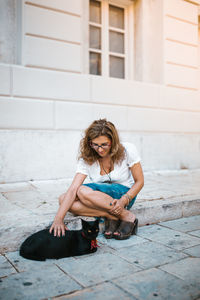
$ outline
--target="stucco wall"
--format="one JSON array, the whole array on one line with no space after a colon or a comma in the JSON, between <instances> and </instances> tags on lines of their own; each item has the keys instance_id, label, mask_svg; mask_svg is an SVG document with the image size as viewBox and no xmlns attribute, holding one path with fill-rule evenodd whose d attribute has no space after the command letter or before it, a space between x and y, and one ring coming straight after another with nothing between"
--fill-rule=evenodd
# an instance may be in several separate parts
<instances>
[{"instance_id":1,"label":"stucco wall","mask_svg":"<svg viewBox=\"0 0 200 300\"><path fill-rule=\"evenodd\" d=\"M23 45L23 51L22 64L26 66L32 66L42 68L47 68L57 70L61 70L69 72L82 73L82 14L82 0L66 1L52 1L32 0L27 2L25 1L23 9L23 32L24 36Z\"/></svg>"},{"instance_id":2,"label":"stucco wall","mask_svg":"<svg viewBox=\"0 0 200 300\"><path fill-rule=\"evenodd\" d=\"M200 168L200 112L199 91L176 89L155 84L147 84L135 81L126 81L119 79L106 79L102 77L45 70L41 70L13 65L0 65L1 82L0 97L0 158L1 162L0 175L0 182L20 181L34 179L44 179L70 177L74 174L79 141L85 128L95 119L106 117L115 123L120 133L122 140L135 143L142 157L142 163L145 170L165 169Z\"/></svg>"},{"instance_id":3,"label":"stucco wall","mask_svg":"<svg viewBox=\"0 0 200 300\"><path fill-rule=\"evenodd\" d=\"M195 1L191 1L169 0L164 0L164 62L164 83L169 86L180 87L187 89L199 90L198 75L198 5L195 4Z\"/></svg>"},{"instance_id":4,"label":"stucco wall","mask_svg":"<svg viewBox=\"0 0 200 300\"><path fill-rule=\"evenodd\" d=\"M36 179L48 179L68 177L72 177L75 169L78 145L84 129L95 119L106 117L114 122L119 131L122 140L134 142L141 155L144 170L167 169L200 168L200 85L198 61L198 28L197 23L198 1L189 2L181 0L166 1L136 0L134 20L137 24L134 52L137 53L135 74L139 75L138 81L107 78L83 74L84 54L83 44L85 33L83 26L83 18L84 2L80 0L66 1L35 0L22 3L21 66L13 62L15 55L11 55L6 64L0 64L0 182L9 182ZM155 36L151 34L156 28L156 24L160 24ZM11 39L7 45L15 45L15 41ZM153 21L147 14L153 11Z\"/></svg>"},{"instance_id":5,"label":"stucco wall","mask_svg":"<svg viewBox=\"0 0 200 300\"><path fill-rule=\"evenodd\" d=\"M17 41L18 35L17 24L18 20L17 13L17 5L16 0L8 0L6 1L0 1L0 62L7 63L13 63L13 64L17 63L18 48Z\"/></svg>"},{"instance_id":6,"label":"stucco wall","mask_svg":"<svg viewBox=\"0 0 200 300\"><path fill-rule=\"evenodd\" d=\"M163 49L164 45L163 40L163 28L164 24L163 19L164 6L163 1L158 0L154 1L140 0L135 0L135 8L134 10L135 18L135 69L134 75L135 80L139 80L145 82L147 82L163 84L164 80L163 75L163 56L164 54Z\"/></svg>"}]
</instances>

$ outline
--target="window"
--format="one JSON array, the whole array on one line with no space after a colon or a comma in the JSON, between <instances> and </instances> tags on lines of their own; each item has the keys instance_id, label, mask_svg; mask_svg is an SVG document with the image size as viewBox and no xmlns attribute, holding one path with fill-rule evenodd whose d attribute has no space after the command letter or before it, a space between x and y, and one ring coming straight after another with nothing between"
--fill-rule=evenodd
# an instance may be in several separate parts
<instances>
[{"instance_id":1,"label":"window","mask_svg":"<svg viewBox=\"0 0 200 300\"><path fill-rule=\"evenodd\" d=\"M130 21L128 22L128 6L121 6L107 0L90 0L89 3L89 74L100 75L118 78L129 78L128 65L132 67L134 66L129 64L130 60L130 56L128 52L133 35L133 25ZM128 24L132 24L132 30L128 31ZM129 39L131 33L132 35L131 39Z\"/></svg>"},{"instance_id":2,"label":"window","mask_svg":"<svg viewBox=\"0 0 200 300\"><path fill-rule=\"evenodd\" d=\"M89 27L89 52L90 70L90 74L101 75L102 50L101 35L102 30L101 11L101 2L95 1L96 0L92 0L90 1L90 5L89 22L90 20Z\"/></svg>"}]
</instances>

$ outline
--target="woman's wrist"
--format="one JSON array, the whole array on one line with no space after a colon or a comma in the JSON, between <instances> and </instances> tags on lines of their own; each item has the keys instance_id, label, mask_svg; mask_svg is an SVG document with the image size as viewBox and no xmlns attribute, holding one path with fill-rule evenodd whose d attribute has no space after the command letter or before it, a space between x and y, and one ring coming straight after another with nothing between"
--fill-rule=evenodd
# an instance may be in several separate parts
<instances>
[{"instance_id":1,"label":"woman's wrist","mask_svg":"<svg viewBox=\"0 0 200 300\"><path fill-rule=\"evenodd\" d=\"M123 195L120 200L122 201L123 205L123 207L125 207L129 204L127 204L128 200L127 202L127 197L124 195Z\"/></svg>"},{"instance_id":2,"label":"woman's wrist","mask_svg":"<svg viewBox=\"0 0 200 300\"><path fill-rule=\"evenodd\" d=\"M122 196L126 199L126 205L124 206L128 206L131 200L131 198L129 194L127 193Z\"/></svg>"},{"instance_id":3,"label":"woman's wrist","mask_svg":"<svg viewBox=\"0 0 200 300\"><path fill-rule=\"evenodd\" d=\"M63 220L63 219L65 219L60 216L55 216L54 221L59 222L63 222Z\"/></svg>"}]
</instances>

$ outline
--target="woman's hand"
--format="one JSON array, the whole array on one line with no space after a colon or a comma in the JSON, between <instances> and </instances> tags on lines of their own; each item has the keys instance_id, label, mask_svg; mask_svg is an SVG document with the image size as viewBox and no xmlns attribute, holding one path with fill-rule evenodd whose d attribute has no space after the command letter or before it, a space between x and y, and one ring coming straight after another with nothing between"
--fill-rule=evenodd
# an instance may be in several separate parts
<instances>
[{"instance_id":1,"label":"woman's hand","mask_svg":"<svg viewBox=\"0 0 200 300\"><path fill-rule=\"evenodd\" d=\"M119 216L122 212L124 208L124 204L122 200L121 202L121 199L117 200L119 199L114 199L114 201L112 203L112 207L109 212L111 214L115 216Z\"/></svg>"},{"instance_id":2,"label":"woman's hand","mask_svg":"<svg viewBox=\"0 0 200 300\"><path fill-rule=\"evenodd\" d=\"M49 231L51 234L53 230L54 232L54 236L56 236L60 237L61 236L61 232L63 237L65 234L65 230L69 230L68 229L64 223L62 219L55 219Z\"/></svg>"}]
</instances>

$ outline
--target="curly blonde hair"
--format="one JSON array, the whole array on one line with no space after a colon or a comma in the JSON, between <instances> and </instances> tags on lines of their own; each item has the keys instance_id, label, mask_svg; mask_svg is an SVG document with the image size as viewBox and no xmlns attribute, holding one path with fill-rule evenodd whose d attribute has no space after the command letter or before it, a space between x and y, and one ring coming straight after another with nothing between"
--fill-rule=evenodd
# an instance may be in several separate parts
<instances>
[{"instance_id":1,"label":"curly blonde hair","mask_svg":"<svg viewBox=\"0 0 200 300\"><path fill-rule=\"evenodd\" d=\"M80 152L79 159L81 158L87 163L90 165L92 164L100 158L99 154L92 148L91 148L90 144L92 140L100 136L104 136L108 137L111 141L112 142L110 151L110 155L113 162L114 163L119 163L123 160L125 155L125 151L123 146L120 142L118 133L113 123L110 122L105 119L94 120L93 122L85 131L85 135L83 139L80 141L80 145L79 152Z\"/></svg>"}]
</instances>

